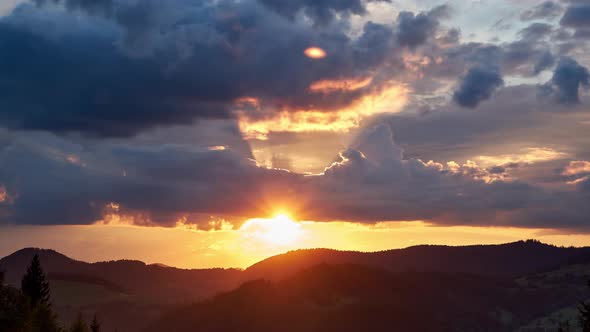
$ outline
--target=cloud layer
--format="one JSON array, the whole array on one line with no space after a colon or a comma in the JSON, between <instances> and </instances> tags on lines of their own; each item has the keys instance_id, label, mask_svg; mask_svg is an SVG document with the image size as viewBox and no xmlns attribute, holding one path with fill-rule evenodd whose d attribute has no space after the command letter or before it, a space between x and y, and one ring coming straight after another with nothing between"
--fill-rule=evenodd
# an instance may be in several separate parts
<instances>
[{"instance_id":1,"label":"cloud layer","mask_svg":"<svg viewBox=\"0 0 590 332\"><path fill-rule=\"evenodd\" d=\"M290 208L297 217L310 220L364 222L424 220L439 225L474 225L538 227L588 232L590 185L586 168L590 155L586 132L590 123L587 89L590 85L588 46L588 6L581 2L542 1L479 32L453 23L464 21L461 12L446 5L409 11L392 1L327 1L224 0L218 1L37 0L23 3L0 21L0 224L89 224L99 221L169 226L192 224L207 229L271 214L280 207ZM320 175L289 172L293 163L326 164ZM312 60L303 53L309 47L321 47L327 56ZM322 151L325 160L310 160L324 144L343 150ZM269 166L253 158L264 154L272 156ZM249 137L263 126L264 137ZM385 19L378 10L389 7ZM334 133L324 133L331 124Z\"/></svg>"}]
</instances>

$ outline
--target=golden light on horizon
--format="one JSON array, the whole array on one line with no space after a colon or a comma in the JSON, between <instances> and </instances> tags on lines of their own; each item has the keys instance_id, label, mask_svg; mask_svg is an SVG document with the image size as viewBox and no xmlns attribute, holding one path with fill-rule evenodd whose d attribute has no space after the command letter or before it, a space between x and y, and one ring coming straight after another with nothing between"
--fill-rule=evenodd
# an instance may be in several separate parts
<instances>
[{"instance_id":1,"label":"golden light on horizon","mask_svg":"<svg viewBox=\"0 0 590 332\"><path fill-rule=\"evenodd\" d=\"M464 226L438 227L422 222L392 222L369 225L334 222L324 223L303 221L295 222L298 226L289 225L286 229L294 229L296 236L277 237L272 241L264 241L274 232L253 234L254 227L220 231L189 230L183 227L148 227L125 224L49 226L0 226L0 251L7 255L24 247L36 246L44 248L51 248L77 259L92 262L117 259L138 259L150 264L157 263L183 268L247 267L265 258L291 250L310 248L331 248L341 250L366 251L370 252L400 248L423 244L453 245L495 244L512 242L529 238L534 238L550 244L565 246L588 246L590 235L561 233L557 230L529 229L498 227L470 227ZM290 244L276 245L278 239L292 239ZM79 238L84 238L88 245L80 246Z\"/></svg>"},{"instance_id":2,"label":"golden light on horizon","mask_svg":"<svg viewBox=\"0 0 590 332\"><path fill-rule=\"evenodd\" d=\"M321 59L326 57L327 55L327 53L321 48L317 47L313 46L315 47L310 47L305 50L304 53L308 58L315 59Z\"/></svg>"},{"instance_id":3,"label":"golden light on horizon","mask_svg":"<svg viewBox=\"0 0 590 332\"><path fill-rule=\"evenodd\" d=\"M286 213L281 213L269 219L259 218L250 219L244 223L240 229L246 236L269 245L276 245L281 246L290 245L298 241L303 234L302 226L297 222L293 221Z\"/></svg>"}]
</instances>

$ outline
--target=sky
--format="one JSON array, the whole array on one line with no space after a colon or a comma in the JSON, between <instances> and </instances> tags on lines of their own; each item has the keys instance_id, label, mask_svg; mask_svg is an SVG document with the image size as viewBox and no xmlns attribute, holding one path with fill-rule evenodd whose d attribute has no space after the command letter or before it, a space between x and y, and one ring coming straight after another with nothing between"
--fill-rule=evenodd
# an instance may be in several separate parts
<instances>
[{"instance_id":1,"label":"sky","mask_svg":"<svg viewBox=\"0 0 590 332\"><path fill-rule=\"evenodd\" d=\"M95 0L9 0L0 2L0 256L30 246L56 249L76 259L91 261L127 258L182 267L245 267L265 257L298 248L328 247L343 250L375 251L421 244L459 245L507 242L530 238L565 246L590 244L590 23L590 4L584 1L488 0L415 1L397 0Z\"/></svg>"}]
</instances>

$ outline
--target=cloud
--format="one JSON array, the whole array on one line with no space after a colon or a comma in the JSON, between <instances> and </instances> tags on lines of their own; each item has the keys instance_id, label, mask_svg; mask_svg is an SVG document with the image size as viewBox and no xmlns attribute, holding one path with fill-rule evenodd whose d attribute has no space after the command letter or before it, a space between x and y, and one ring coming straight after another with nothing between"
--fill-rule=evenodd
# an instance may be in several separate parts
<instances>
[{"instance_id":1,"label":"cloud","mask_svg":"<svg viewBox=\"0 0 590 332\"><path fill-rule=\"evenodd\" d=\"M333 21L336 15L350 15L354 14L358 15L362 15L366 13L366 1L362 0L346 0L342 1L326 0L297 0L293 1L271 0L258 0L262 3L283 16L294 19L298 13L302 13L313 20L315 24L324 25ZM391 0L368 0L375 1L389 2Z\"/></svg>"},{"instance_id":2,"label":"cloud","mask_svg":"<svg viewBox=\"0 0 590 332\"><path fill-rule=\"evenodd\" d=\"M552 192L524 182L503 180L497 167L485 169L470 161L462 165L450 162L445 165L431 161L426 163L418 159L404 158L401 149L391 141L391 132L387 126L377 126L361 138L355 147L342 152L341 159L326 169L325 175L316 179L316 191L310 201L319 203L322 207L316 218L331 220L383 221L392 220L426 220L435 224L500 225L506 226L583 228L587 227L584 215L589 210L583 203L584 195L577 193ZM574 213L569 213L567 209L575 206L579 209ZM548 214L541 219L537 219L543 212Z\"/></svg>"},{"instance_id":3,"label":"cloud","mask_svg":"<svg viewBox=\"0 0 590 332\"><path fill-rule=\"evenodd\" d=\"M580 102L579 91L581 87L586 87L590 86L590 73L587 68L584 67L572 58L564 57L559 60L559 62L552 78L548 83L544 85L542 89L544 94L552 96L560 103L565 104L576 104Z\"/></svg>"},{"instance_id":4,"label":"cloud","mask_svg":"<svg viewBox=\"0 0 590 332\"><path fill-rule=\"evenodd\" d=\"M559 3L552 1L545 1L528 10L524 11L521 15L521 20L526 21L542 19L552 19L558 17L563 11L563 7Z\"/></svg>"},{"instance_id":5,"label":"cloud","mask_svg":"<svg viewBox=\"0 0 590 332\"><path fill-rule=\"evenodd\" d=\"M561 19L560 24L567 27L576 28L586 28L590 27L590 5L586 3L573 3L567 7L566 11Z\"/></svg>"},{"instance_id":6,"label":"cloud","mask_svg":"<svg viewBox=\"0 0 590 332\"><path fill-rule=\"evenodd\" d=\"M556 61L555 58L552 53L548 51L549 52L546 52L541 56L537 62L534 67L534 74L537 75L546 70L552 68Z\"/></svg>"},{"instance_id":7,"label":"cloud","mask_svg":"<svg viewBox=\"0 0 590 332\"><path fill-rule=\"evenodd\" d=\"M453 100L463 107L474 108L478 106L483 101L489 99L496 90L504 84L504 82L498 69L496 68L472 67L462 80L458 88L453 95Z\"/></svg>"},{"instance_id":8,"label":"cloud","mask_svg":"<svg viewBox=\"0 0 590 332\"><path fill-rule=\"evenodd\" d=\"M115 4L113 0L33 0L37 5L42 6L49 4L64 4L67 9L72 10L76 10L83 11L94 14L99 14L107 16L110 16L114 14L114 6Z\"/></svg>"},{"instance_id":9,"label":"cloud","mask_svg":"<svg viewBox=\"0 0 590 332\"><path fill-rule=\"evenodd\" d=\"M204 149L182 144L151 146L128 142L84 146L50 134L25 135L5 132L1 141L0 181L12 198L10 204L0 204L0 214L4 223L31 224L87 224L95 222L126 222L141 225L175 226L181 224L196 225L201 230L241 223L246 219L269 215L279 207L285 208L302 220L364 222L424 220L435 224L492 225L584 229L588 209L583 185L576 186L576 191L551 191L526 182L511 179L509 172L513 165L481 166L471 160L461 164L452 161L441 163L405 157L403 149L393 142L389 125L377 125L362 133L357 140L341 153L340 158L326 168L323 174L308 176L263 167L230 149Z\"/></svg>"},{"instance_id":10,"label":"cloud","mask_svg":"<svg viewBox=\"0 0 590 332\"><path fill-rule=\"evenodd\" d=\"M195 224L207 229L212 214L221 217L229 214L236 220L245 215L261 215L266 193L279 200L286 194L284 181L299 176L283 171L261 168L253 161L230 149L218 149L200 148L185 144L177 144L153 146L130 143L119 143L84 146L49 134L23 135L4 132L1 141L0 157L3 161L0 167L0 182L12 198L12 204L0 206L3 222L22 224L89 224L104 219L107 214L113 214L111 206L117 206L116 211L119 216L137 224L172 226L179 222ZM275 192L275 187L280 187L281 191Z\"/></svg>"},{"instance_id":11,"label":"cloud","mask_svg":"<svg viewBox=\"0 0 590 332\"><path fill-rule=\"evenodd\" d=\"M422 112L420 103L411 103L400 113L385 117L396 134L396 141L405 148L407 156L429 160L454 160L463 162L481 155L500 155L508 153L519 153L531 147L550 147L558 151L568 152L573 159L589 160L587 140L578 133L588 131L588 126L582 119L588 118L587 110L583 107L574 107L557 105L540 95L538 85L507 85L497 90L491 99L479 105L477 112L465 112L464 108L456 103L444 101L432 106L426 111ZM581 96L585 104L586 97Z\"/></svg>"},{"instance_id":12,"label":"cloud","mask_svg":"<svg viewBox=\"0 0 590 332\"><path fill-rule=\"evenodd\" d=\"M563 171L563 174L568 176L577 175L586 175L590 174L590 162L588 161L571 161L565 168Z\"/></svg>"},{"instance_id":13,"label":"cloud","mask_svg":"<svg viewBox=\"0 0 590 332\"><path fill-rule=\"evenodd\" d=\"M549 35L553 32L553 26L549 24L536 22L521 30L519 32L520 37L523 39L535 41L542 39Z\"/></svg>"},{"instance_id":14,"label":"cloud","mask_svg":"<svg viewBox=\"0 0 590 332\"><path fill-rule=\"evenodd\" d=\"M397 26L396 33L399 44L413 49L424 43L433 36L440 24L439 20L449 15L450 8L445 5L434 8L428 12L420 13L416 15L414 13L405 11L400 13L397 19Z\"/></svg>"},{"instance_id":15,"label":"cloud","mask_svg":"<svg viewBox=\"0 0 590 332\"><path fill-rule=\"evenodd\" d=\"M572 30L535 22L522 29L515 40L500 44L461 42L459 29L444 27L442 21L450 14L447 5L419 13L401 12L397 18L370 22L364 1L216 1L36 0L36 5L24 4L0 21L0 126L10 129L0 132L0 195L11 198L0 204L1 222L24 224L86 224L98 221L124 220L135 224L173 226L179 223L209 228L263 216L278 206L293 207L295 216L322 221L338 220L364 222L422 219L435 224L500 225L582 229L589 213L586 175L568 176L559 173L571 160L588 160L587 142L578 133L586 129L580 108L571 108L571 112L555 112L556 105L538 97L537 85L512 85L557 65L552 79L542 90L566 105L583 100L578 88L588 85L588 71L579 63L561 55L582 51L566 38L554 45L556 34ZM274 137L302 138L303 133L350 133L350 129L383 121L388 125L370 126L320 174L306 175L265 167L251 160L253 153L243 137L269 140L265 145L277 144L268 157L268 165L283 168L318 160L296 160ZM328 56L320 60L307 59L302 52L311 45L323 48ZM556 15L542 5L523 19L545 19ZM531 147L539 147L543 156L530 163L521 159ZM348 144L345 135L331 145L330 154ZM316 147L311 143L299 147L302 157ZM462 75L449 102L454 80ZM465 112L461 107L478 108L478 112ZM566 116L578 111L581 119Z\"/></svg>"},{"instance_id":16,"label":"cloud","mask_svg":"<svg viewBox=\"0 0 590 332\"><path fill-rule=\"evenodd\" d=\"M119 0L97 2L38 0L38 6L23 3L11 15L0 19L0 69L3 73L0 82L5 87L0 93L0 124L12 129L45 130L61 134L76 132L93 136L126 137L159 127L190 123L204 119L235 118L234 103L241 98L257 98L263 107L247 116L259 118L270 117L277 111L301 112L320 109L324 112L336 112L391 82L380 79L363 89L334 91L327 93L309 90L309 86L321 80L365 79L387 64L392 79L396 74L393 65L400 56L392 26L367 23L362 34L354 37L349 36L345 17L341 23L327 30L318 29L304 21L291 21L253 0L241 1L205 1L194 3L180 0L131 2ZM326 50L328 56L319 62L305 57L302 52L311 45L317 45ZM320 6L315 1L308 6ZM54 4L65 4L64 9Z\"/></svg>"}]
</instances>

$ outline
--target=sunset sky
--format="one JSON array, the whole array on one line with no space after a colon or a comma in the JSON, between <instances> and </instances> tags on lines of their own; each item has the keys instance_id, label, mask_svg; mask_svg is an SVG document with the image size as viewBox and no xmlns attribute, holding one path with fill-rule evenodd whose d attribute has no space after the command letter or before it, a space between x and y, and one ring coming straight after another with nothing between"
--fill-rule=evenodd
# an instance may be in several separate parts
<instances>
[{"instance_id":1,"label":"sunset sky","mask_svg":"<svg viewBox=\"0 0 590 332\"><path fill-rule=\"evenodd\" d=\"M79 260L93 261L126 258L183 267L245 267L265 257L298 248L326 247L347 250L375 251L421 244L454 245L500 243L532 238L559 245L590 245L590 33L590 3L580 0L543 1L533 0L313 0L0 0L0 257L27 246L52 248Z\"/></svg>"}]
</instances>

